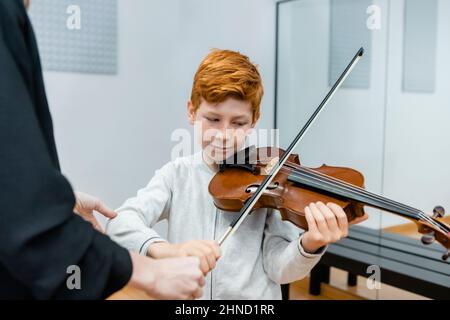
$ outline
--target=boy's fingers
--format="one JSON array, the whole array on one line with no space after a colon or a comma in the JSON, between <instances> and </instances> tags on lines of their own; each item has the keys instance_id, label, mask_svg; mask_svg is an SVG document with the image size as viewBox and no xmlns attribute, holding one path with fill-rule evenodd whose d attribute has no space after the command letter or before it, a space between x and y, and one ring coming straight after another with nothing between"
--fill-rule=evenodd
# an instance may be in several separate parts
<instances>
[{"instance_id":1,"label":"boy's fingers","mask_svg":"<svg viewBox=\"0 0 450 320\"><path fill-rule=\"evenodd\" d=\"M327 225L325 218L320 211L315 203L311 203L310 206L311 212L316 222L317 228L318 226L318 231L324 236L328 237L330 232Z\"/></svg>"},{"instance_id":2,"label":"boy's fingers","mask_svg":"<svg viewBox=\"0 0 450 320\"><path fill-rule=\"evenodd\" d=\"M308 226L308 230L312 232L316 232L317 230L317 226L314 217L313 217L310 209L308 205L304 210L305 210L305 218L307 222Z\"/></svg>"},{"instance_id":3,"label":"boy's fingers","mask_svg":"<svg viewBox=\"0 0 450 320\"><path fill-rule=\"evenodd\" d=\"M217 241L213 240L209 241L206 242L211 246L211 247L214 251L217 260L218 259L221 257L221 251L220 246Z\"/></svg>"},{"instance_id":4,"label":"boy's fingers","mask_svg":"<svg viewBox=\"0 0 450 320\"><path fill-rule=\"evenodd\" d=\"M339 227L341 231L343 236L347 236L348 234L348 221L347 217L345 213L341 207L334 203L329 203L328 202L327 207L331 209L331 210L337 218L338 220Z\"/></svg>"},{"instance_id":5,"label":"boy's fingers","mask_svg":"<svg viewBox=\"0 0 450 320\"><path fill-rule=\"evenodd\" d=\"M340 229L338 223L336 214L328 207L323 203L321 202L317 202L316 205L321 212L325 219L329 229L334 233L340 233Z\"/></svg>"},{"instance_id":6,"label":"boy's fingers","mask_svg":"<svg viewBox=\"0 0 450 320\"><path fill-rule=\"evenodd\" d=\"M209 272L210 268L209 263L206 258L203 251L200 249L196 248L192 248L187 252L188 256L194 256L199 258L200 262L200 268L203 273L203 274L207 274Z\"/></svg>"},{"instance_id":7,"label":"boy's fingers","mask_svg":"<svg viewBox=\"0 0 450 320\"><path fill-rule=\"evenodd\" d=\"M214 250L208 245L204 243L199 242L198 245L199 250L201 250L208 263L211 271L215 266L216 264L216 260Z\"/></svg>"}]
</instances>

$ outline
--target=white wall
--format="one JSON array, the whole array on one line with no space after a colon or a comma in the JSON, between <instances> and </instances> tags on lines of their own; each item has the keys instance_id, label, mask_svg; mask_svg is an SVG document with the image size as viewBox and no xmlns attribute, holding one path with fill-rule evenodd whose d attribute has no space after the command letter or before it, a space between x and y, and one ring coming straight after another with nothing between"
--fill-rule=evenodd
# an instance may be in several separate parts
<instances>
[{"instance_id":1,"label":"white wall","mask_svg":"<svg viewBox=\"0 0 450 320\"><path fill-rule=\"evenodd\" d=\"M450 169L448 165L450 157L450 131L448 126L450 118L450 88L449 84L450 62L448 58L450 50L450 2L446 0L439 0L438 7L436 73L436 88L433 94L402 92L403 21L404 1L391 1L389 56L388 92L386 123L386 147L384 181L384 194L431 213L435 205L443 205L448 211L450 207ZM387 221L383 220L383 225L399 223L398 219Z\"/></svg>"},{"instance_id":2,"label":"white wall","mask_svg":"<svg viewBox=\"0 0 450 320\"><path fill-rule=\"evenodd\" d=\"M260 127L271 127L273 123L273 103L275 24L275 0L119 0L119 73L115 76L109 76L48 72L44 74L50 106L54 122L56 139L63 170L75 188L102 197L111 207L116 207L148 182L155 170L170 160L170 152L175 143L170 141L171 132L177 128L188 128L185 108L189 97L194 73L202 58L214 47L238 50L250 56L252 60L259 65L266 91L262 107L262 116Z\"/></svg>"}]
</instances>

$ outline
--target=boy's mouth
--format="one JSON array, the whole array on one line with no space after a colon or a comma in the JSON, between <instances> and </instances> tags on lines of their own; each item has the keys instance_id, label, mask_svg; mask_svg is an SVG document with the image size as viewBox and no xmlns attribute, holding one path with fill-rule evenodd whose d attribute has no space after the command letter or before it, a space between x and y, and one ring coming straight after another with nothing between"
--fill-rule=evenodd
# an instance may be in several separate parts
<instances>
[{"instance_id":1,"label":"boy's mouth","mask_svg":"<svg viewBox=\"0 0 450 320\"><path fill-rule=\"evenodd\" d=\"M213 148L216 153L220 153L224 155L227 154L231 154L234 150L234 148L232 147L225 148L223 147L217 147L213 146Z\"/></svg>"},{"instance_id":2,"label":"boy's mouth","mask_svg":"<svg viewBox=\"0 0 450 320\"><path fill-rule=\"evenodd\" d=\"M233 149L235 147L233 146L229 146L229 147L221 145L219 146L212 144L210 144L211 147L215 149L220 150L228 151Z\"/></svg>"},{"instance_id":3,"label":"boy's mouth","mask_svg":"<svg viewBox=\"0 0 450 320\"><path fill-rule=\"evenodd\" d=\"M215 157L219 157L222 160L230 156L235 152L235 148L232 146L233 147L228 147L218 146L210 144L209 146L210 150L211 156Z\"/></svg>"}]
</instances>

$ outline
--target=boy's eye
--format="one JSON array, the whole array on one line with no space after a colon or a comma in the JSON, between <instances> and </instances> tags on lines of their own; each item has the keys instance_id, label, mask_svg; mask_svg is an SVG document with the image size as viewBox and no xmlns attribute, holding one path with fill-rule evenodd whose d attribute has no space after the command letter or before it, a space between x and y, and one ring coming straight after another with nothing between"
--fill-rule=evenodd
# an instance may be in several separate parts
<instances>
[{"instance_id":1,"label":"boy's eye","mask_svg":"<svg viewBox=\"0 0 450 320\"><path fill-rule=\"evenodd\" d=\"M220 120L217 118L212 118L206 117L207 120L213 122L217 122Z\"/></svg>"},{"instance_id":2,"label":"boy's eye","mask_svg":"<svg viewBox=\"0 0 450 320\"><path fill-rule=\"evenodd\" d=\"M243 126L247 124L248 123L240 122L235 122L234 124L237 126Z\"/></svg>"}]
</instances>

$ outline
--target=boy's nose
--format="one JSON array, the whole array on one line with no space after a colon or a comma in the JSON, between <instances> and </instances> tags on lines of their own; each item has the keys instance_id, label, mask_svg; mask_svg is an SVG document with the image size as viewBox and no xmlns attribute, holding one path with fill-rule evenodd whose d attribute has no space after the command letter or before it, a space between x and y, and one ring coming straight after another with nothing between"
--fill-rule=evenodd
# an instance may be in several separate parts
<instances>
[{"instance_id":1,"label":"boy's nose","mask_svg":"<svg viewBox=\"0 0 450 320\"><path fill-rule=\"evenodd\" d=\"M228 147L228 143L233 140L233 135L232 131L228 128L224 126L219 130L218 130L216 136L215 134L215 139L217 143L224 147Z\"/></svg>"},{"instance_id":2,"label":"boy's nose","mask_svg":"<svg viewBox=\"0 0 450 320\"><path fill-rule=\"evenodd\" d=\"M232 128L228 125L222 128L221 133L222 139L227 140L229 140L233 138L233 132Z\"/></svg>"}]
</instances>

